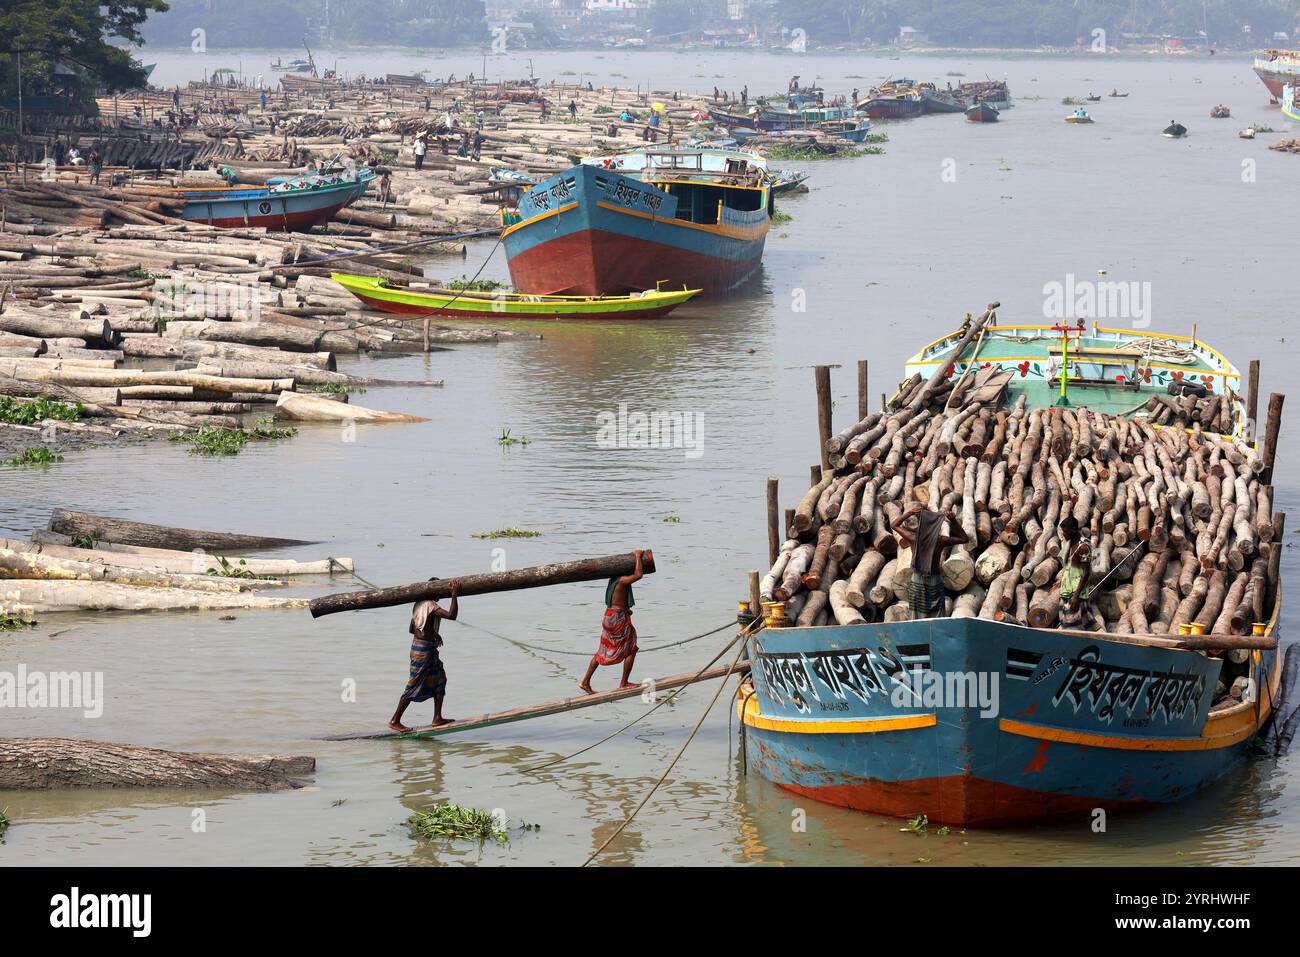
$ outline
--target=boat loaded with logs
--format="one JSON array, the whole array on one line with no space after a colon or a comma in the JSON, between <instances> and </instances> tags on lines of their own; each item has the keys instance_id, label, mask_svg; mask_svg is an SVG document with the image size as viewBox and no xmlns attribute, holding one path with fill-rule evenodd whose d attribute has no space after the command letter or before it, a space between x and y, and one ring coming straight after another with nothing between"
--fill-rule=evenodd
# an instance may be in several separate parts
<instances>
[{"instance_id":1,"label":"boat loaded with logs","mask_svg":"<svg viewBox=\"0 0 1300 957\"><path fill-rule=\"evenodd\" d=\"M1187 797L1228 772L1278 709L1283 667L1278 645L1285 516L1274 512L1273 473L1284 397L1271 396L1262 441L1255 441L1258 363L1247 380L1220 352L1196 338L1093 327L999 325L995 305L908 360L908 376L881 409L868 414L862 364L858 421L832 433L829 366L817 367L821 463L778 534L776 479L768 479L769 569L759 585L765 626L749 643L752 666L735 699L749 767L784 788L823 802L876 813L955 825L998 826L1164 804ZM968 538L941 558L942 608L937 616L915 621L908 599L913 560L893 524L917 504L951 516ZM1091 587L1076 627L1061 627L1062 518L1075 517L1090 551Z\"/></svg>"}]
</instances>

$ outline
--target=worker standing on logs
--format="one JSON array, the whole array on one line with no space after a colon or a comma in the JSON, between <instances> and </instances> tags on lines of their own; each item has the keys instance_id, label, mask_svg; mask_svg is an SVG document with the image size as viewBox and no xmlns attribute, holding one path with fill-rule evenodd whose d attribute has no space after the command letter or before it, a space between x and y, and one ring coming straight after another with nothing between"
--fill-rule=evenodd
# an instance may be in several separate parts
<instances>
[{"instance_id":1,"label":"worker standing on logs","mask_svg":"<svg viewBox=\"0 0 1300 957\"><path fill-rule=\"evenodd\" d=\"M965 544L969 538L950 509L942 513L931 511L925 505L917 504L891 524L904 546L913 549L912 574L908 587L908 601L914 620L938 617L943 614L945 593L941 573L942 552L950 546ZM943 528L945 519L949 522L956 535L944 535ZM912 531L906 524L913 517L917 518L916 531Z\"/></svg>"},{"instance_id":2,"label":"worker standing on logs","mask_svg":"<svg viewBox=\"0 0 1300 957\"><path fill-rule=\"evenodd\" d=\"M410 703L434 699L435 711L431 727L438 727L449 723L453 720L443 716L442 711L447 681L445 670L438 651L443 642L439 633L440 619L457 620L460 582L454 579L450 584L450 606L445 610L433 599L424 599L414 603L409 629L413 636L410 653L410 667L408 684L387 727L395 731L409 733L412 729L400 721ZM435 576L428 581L439 580Z\"/></svg>"},{"instance_id":3,"label":"worker standing on logs","mask_svg":"<svg viewBox=\"0 0 1300 957\"><path fill-rule=\"evenodd\" d=\"M634 604L632 585L643 577L643 551L638 549L633 552L635 564L632 574L609 579L606 591L606 609L602 623L599 651L592 658L580 687L586 694L593 694L591 680L598 666L608 666L623 662L622 678L618 688L622 690L633 687L629 679L638 649L636 631L631 621L631 609Z\"/></svg>"},{"instance_id":4,"label":"worker standing on logs","mask_svg":"<svg viewBox=\"0 0 1300 957\"><path fill-rule=\"evenodd\" d=\"M1059 529L1062 540L1060 560L1063 569L1060 588L1060 604L1058 627L1067 628L1093 627L1092 614L1085 615L1086 606L1090 596L1090 549L1087 543L1082 542L1079 521L1072 515L1068 515L1060 522Z\"/></svg>"}]
</instances>

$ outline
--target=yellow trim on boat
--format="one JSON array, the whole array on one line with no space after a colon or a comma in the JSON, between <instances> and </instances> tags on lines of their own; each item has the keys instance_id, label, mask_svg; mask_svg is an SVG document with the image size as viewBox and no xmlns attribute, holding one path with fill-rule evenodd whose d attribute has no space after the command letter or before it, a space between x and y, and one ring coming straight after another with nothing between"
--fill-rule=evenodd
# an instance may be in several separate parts
<instances>
[{"instance_id":1,"label":"yellow trim on boat","mask_svg":"<svg viewBox=\"0 0 1300 957\"><path fill-rule=\"evenodd\" d=\"M534 224L542 220L577 208L578 203L574 202L521 221L508 227L500 234L502 238L527 225Z\"/></svg>"},{"instance_id":2,"label":"yellow trim on boat","mask_svg":"<svg viewBox=\"0 0 1300 957\"><path fill-rule=\"evenodd\" d=\"M761 714L756 694L751 696L745 701L744 710L740 716L745 724L759 729L792 733L821 734L869 733L916 729L936 726L938 717L934 714L905 715L855 719L789 719L769 717ZM736 709L740 711L739 700Z\"/></svg>"}]
</instances>

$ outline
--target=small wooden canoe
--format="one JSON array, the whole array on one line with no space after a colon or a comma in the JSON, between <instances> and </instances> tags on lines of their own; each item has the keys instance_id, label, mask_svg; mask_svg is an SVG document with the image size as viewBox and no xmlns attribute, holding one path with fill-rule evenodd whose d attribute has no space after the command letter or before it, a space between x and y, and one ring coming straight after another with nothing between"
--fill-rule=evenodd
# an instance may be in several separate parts
<instances>
[{"instance_id":1,"label":"small wooden canoe","mask_svg":"<svg viewBox=\"0 0 1300 957\"><path fill-rule=\"evenodd\" d=\"M653 290L621 296L586 297L580 296L550 296L443 289L417 289L393 284L379 278L332 273L331 278L367 305L385 312L416 316L437 315L451 318L524 319L643 319L663 316L698 294L699 289Z\"/></svg>"}]
</instances>

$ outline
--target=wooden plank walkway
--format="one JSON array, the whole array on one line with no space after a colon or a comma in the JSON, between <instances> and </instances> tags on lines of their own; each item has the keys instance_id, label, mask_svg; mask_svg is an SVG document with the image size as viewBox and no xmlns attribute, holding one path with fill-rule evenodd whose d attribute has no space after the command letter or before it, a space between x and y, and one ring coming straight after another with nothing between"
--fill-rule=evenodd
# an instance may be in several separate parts
<instances>
[{"instance_id":1,"label":"wooden plank walkway","mask_svg":"<svg viewBox=\"0 0 1300 957\"><path fill-rule=\"evenodd\" d=\"M363 731L325 737L329 741L426 738L493 726L570 711L639 696L645 689L640 685L634 688L599 692L593 694L559 699L543 703L459 720L437 727L418 728L409 733L397 732L387 728L375 731ZM729 671L727 667L719 666L698 674L693 672L652 679L656 692L688 685L695 682L725 677ZM741 661L729 670L735 675L743 675L749 671L749 661Z\"/></svg>"}]
</instances>

